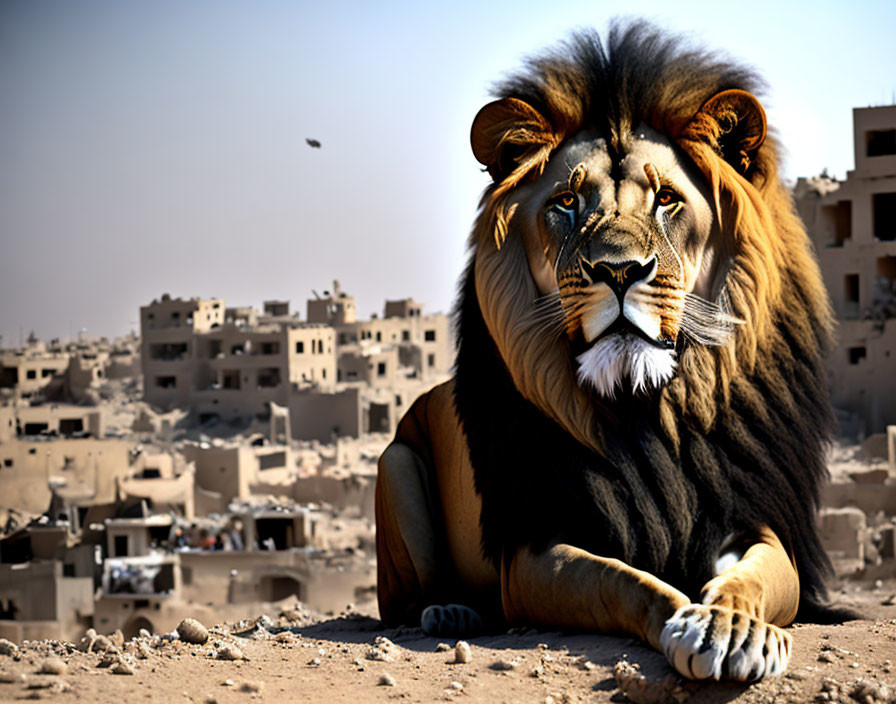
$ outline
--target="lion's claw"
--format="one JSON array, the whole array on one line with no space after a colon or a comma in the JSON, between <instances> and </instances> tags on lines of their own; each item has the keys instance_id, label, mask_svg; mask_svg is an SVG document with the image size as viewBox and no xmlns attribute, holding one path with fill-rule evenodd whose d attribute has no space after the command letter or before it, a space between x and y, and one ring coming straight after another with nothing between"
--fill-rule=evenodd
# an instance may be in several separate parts
<instances>
[{"instance_id":1,"label":"lion's claw","mask_svg":"<svg viewBox=\"0 0 896 704\"><path fill-rule=\"evenodd\" d=\"M781 674L789 663L792 639L790 635L781 629L744 613L719 606L691 604L682 607L667 621L661 635L661 644L667 659L679 673L691 679L729 679L741 681L750 681Z\"/></svg>"}]
</instances>

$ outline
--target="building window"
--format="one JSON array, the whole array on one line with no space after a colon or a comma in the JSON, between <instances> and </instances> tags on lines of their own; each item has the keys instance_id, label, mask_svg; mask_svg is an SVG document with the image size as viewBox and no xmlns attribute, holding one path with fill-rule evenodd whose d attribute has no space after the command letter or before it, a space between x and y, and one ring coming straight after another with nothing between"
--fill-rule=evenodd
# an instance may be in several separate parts
<instances>
[{"instance_id":1,"label":"building window","mask_svg":"<svg viewBox=\"0 0 896 704\"><path fill-rule=\"evenodd\" d=\"M259 369L258 374L258 388L272 388L278 386L280 383L280 369L275 367L273 368L267 368Z\"/></svg>"},{"instance_id":2,"label":"building window","mask_svg":"<svg viewBox=\"0 0 896 704\"><path fill-rule=\"evenodd\" d=\"M377 365L377 377L386 377L386 362L379 362Z\"/></svg>"},{"instance_id":3,"label":"building window","mask_svg":"<svg viewBox=\"0 0 896 704\"><path fill-rule=\"evenodd\" d=\"M402 342L406 342L410 340L410 332L407 330L403 330L402 333Z\"/></svg>"},{"instance_id":4,"label":"building window","mask_svg":"<svg viewBox=\"0 0 896 704\"><path fill-rule=\"evenodd\" d=\"M27 370L26 374L26 378L29 379L36 379L37 374L36 370L31 369L33 370Z\"/></svg>"},{"instance_id":5,"label":"building window","mask_svg":"<svg viewBox=\"0 0 896 704\"><path fill-rule=\"evenodd\" d=\"M849 365L855 365L859 364L859 361L866 358L866 349L863 345L859 347L852 347L848 349Z\"/></svg>"},{"instance_id":6,"label":"building window","mask_svg":"<svg viewBox=\"0 0 896 704\"><path fill-rule=\"evenodd\" d=\"M176 388L176 376L160 376L156 378L156 387L169 389L170 388Z\"/></svg>"},{"instance_id":7,"label":"building window","mask_svg":"<svg viewBox=\"0 0 896 704\"><path fill-rule=\"evenodd\" d=\"M127 536L119 535L114 537L113 546L114 557L126 557L128 554L128 540Z\"/></svg>"},{"instance_id":8,"label":"building window","mask_svg":"<svg viewBox=\"0 0 896 704\"><path fill-rule=\"evenodd\" d=\"M12 467L13 465L13 459L9 458L3 459L3 463L4 467Z\"/></svg>"},{"instance_id":9,"label":"building window","mask_svg":"<svg viewBox=\"0 0 896 704\"><path fill-rule=\"evenodd\" d=\"M279 343L275 342L263 342L261 346L261 355L274 355L279 354Z\"/></svg>"},{"instance_id":10,"label":"building window","mask_svg":"<svg viewBox=\"0 0 896 704\"><path fill-rule=\"evenodd\" d=\"M820 207L820 218L824 228L828 234L828 246L841 247L846 240L851 238L851 231L852 201L844 200L832 205Z\"/></svg>"},{"instance_id":11,"label":"building window","mask_svg":"<svg viewBox=\"0 0 896 704\"><path fill-rule=\"evenodd\" d=\"M891 241L896 240L896 192L878 193L872 195L873 217L873 228L874 236L877 240L884 241Z\"/></svg>"},{"instance_id":12,"label":"building window","mask_svg":"<svg viewBox=\"0 0 896 704\"><path fill-rule=\"evenodd\" d=\"M869 157L892 155L896 155L896 129L890 129L886 130L877 130L866 132L866 155Z\"/></svg>"},{"instance_id":13,"label":"building window","mask_svg":"<svg viewBox=\"0 0 896 704\"><path fill-rule=\"evenodd\" d=\"M296 353L299 354L303 354L304 352L304 343L301 341L297 342L296 343Z\"/></svg>"},{"instance_id":14,"label":"building window","mask_svg":"<svg viewBox=\"0 0 896 704\"><path fill-rule=\"evenodd\" d=\"M843 313L845 318L854 319L858 317L859 311L860 281L859 274L846 274L844 278L844 309Z\"/></svg>"},{"instance_id":15,"label":"building window","mask_svg":"<svg viewBox=\"0 0 896 704\"><path fill-rule=\"evenodd\" d=\"M429 353L427 359L428 367L430 368L434 368L435 366L435 354Z\"/></svg>"},{"instance_id":16,"label":"building window","mask_svg":"<svg viewBox=\"0 0 896 704\"><path fill-rule=\"evenodd\" d=\"M325 379L326 379L327 375L326 372L326 368L323 368L322 371L322 378Z\"/></svg>"},{"instance_id":17,"label":"building window","mask_svg":"<svg viewBox=\"0 0 896 704\"><path fill-rule=\"evenodd\" d=\"M381 342L382 340L382 333L381 331L377 331L376 334L376 340L377 342Z\"/></svg>"},{"instance_id":18,"label":"building window","mask_svg":"<svg viewBox=\"0 0 896 704\"><path fill-rule=\"evenodd\" d=\"M347 339L345 333L340 333L339 336L339 344L342 345L346 344Z\"/></svg>"},{"instance_id":19,"label":"building window","mask_svg":"<svg viewBox=\"0 0 896 704\"><path fill-rule=\"evenodd\" d=\"M396 395L395 398L395 403L396 407L400 407L402 403L402 399L400 395Z\"/></svg>"},{"instance_id":20,"label":"building window","mask_svg":"<svg viewBox=\"0 0 896 704\"><path fill-rule=\"evenodd\" d=\"M424 340L428 342L434 342L436 339L436 330L426 330L424 334Z\"/></svg>"},{"instance_id":21,"label":"building window","mask_svg":"<svg viewBox=\"0 0 896 704\"><path fill-rule=\"evenodd\" d=\"M41 372L41 377L44 378L51 377L55 374L53 369L42 369Z\"/></svg>"}]
</instances>

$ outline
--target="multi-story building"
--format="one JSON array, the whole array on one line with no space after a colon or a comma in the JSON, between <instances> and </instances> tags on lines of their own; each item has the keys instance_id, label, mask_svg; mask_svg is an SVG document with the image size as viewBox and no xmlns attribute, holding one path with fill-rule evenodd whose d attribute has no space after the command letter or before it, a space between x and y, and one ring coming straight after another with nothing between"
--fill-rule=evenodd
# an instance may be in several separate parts
<instances>
[{"instance_id":1,"label":"multi-story building","mask_svg":"<svg viewBox=\"0 0 896 704\"><path fill-rule=\"evenodd\" d=\"M896 110L895 106L857 108L853 110L855 166L841 183L825 178L798 180L795 193L798 209L815 244L822 272L839 323L838 342L827 363L834 405L856 415L864 422L865 432L884 432L887 424L896 421Z\"/></svg>"},{"instance_id":2,"label":"multi-story building","mask_svg":"<svg viewBox=\"0 0 896 704\"><path fill-rule=\"evenodd\" d=\"M453 359L453 347L447 315L422 315L422 306L409 299L386 302L385 317L358 322L355 301L334 283L334 289L307 301L307 323L290 314L288 301L265 301L263 314L250 307L225 308L223 300L173 299L166 295L141 309L145 401L160 407L188 407L203 420L269 415L271 403L291 409L293 436L326 439L332 434L392 430L398 417L421 391L446 377Z\"/></svg>"}]
</instances>

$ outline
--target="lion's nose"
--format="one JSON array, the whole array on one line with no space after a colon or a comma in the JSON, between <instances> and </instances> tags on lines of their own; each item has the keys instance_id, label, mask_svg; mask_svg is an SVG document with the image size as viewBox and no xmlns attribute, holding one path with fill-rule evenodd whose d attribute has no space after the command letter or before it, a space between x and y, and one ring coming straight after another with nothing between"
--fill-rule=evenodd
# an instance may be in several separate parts
<instances>
[{"instance_id":1,"label":"lion's nose","mask_svg":"<svg viewBox=\"0 0 896 704\"><path fill-rule=\"evenodd\" d=\"M584 274L592 283L605 282L621 300L627 291L634 283L652 279L655 274L658 259L654 256L645 262L632 261L614 262L600 261L593 263L582 260L582 266Z\"/></svg>"}]
</instances>

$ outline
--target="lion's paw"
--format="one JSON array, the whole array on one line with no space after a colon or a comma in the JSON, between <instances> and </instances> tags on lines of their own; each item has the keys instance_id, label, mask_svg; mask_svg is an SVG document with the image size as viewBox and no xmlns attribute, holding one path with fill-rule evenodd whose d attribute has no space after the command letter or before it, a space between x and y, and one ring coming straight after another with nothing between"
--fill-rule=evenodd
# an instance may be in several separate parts
<instances>
[{"instance_id":1,"label":"lion's paw","mask_svg":"<svg viewBox=\"0 0 896 704\"><path fill-rule=\"evenodd\" d=\"M425 634L436 637L445 637L449 636L457 638L473 637L480 634L483 630L483 622L481 616L474 610L469 607L458 604L449 604L445 605L434 605L426 607L421 614L421 627Z\"/></svg>"},{"instance_id":2,"label":"lion's paw","mask_svg":"<svg viewBox=\"0 0 896 704\"><path fill-rule=\"evenodd\" d=\"M730 679L740 681L754 681L766 676L777 676L785 670L790 659L792 639L788 633L777 627L738 611L719 606L689 604L678 609L666 623L661 635L661 644L667 659L679 673L691 679Z\"/></svg>"}]
</instances>

